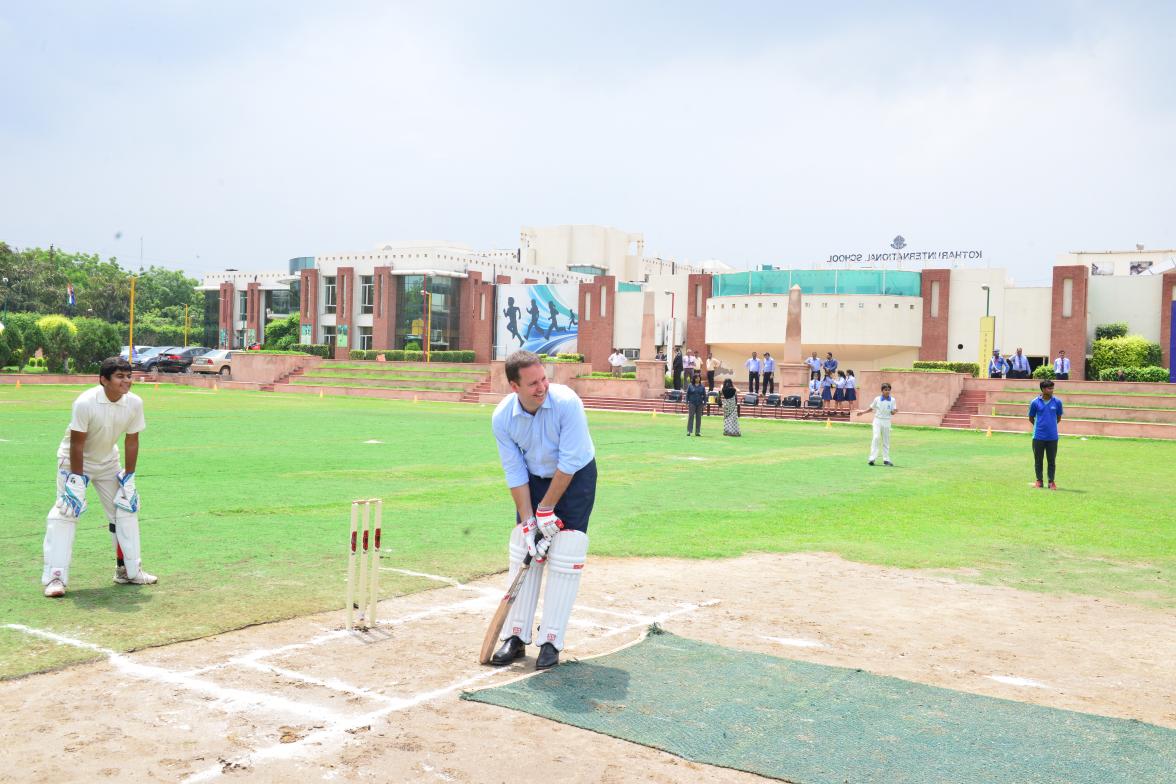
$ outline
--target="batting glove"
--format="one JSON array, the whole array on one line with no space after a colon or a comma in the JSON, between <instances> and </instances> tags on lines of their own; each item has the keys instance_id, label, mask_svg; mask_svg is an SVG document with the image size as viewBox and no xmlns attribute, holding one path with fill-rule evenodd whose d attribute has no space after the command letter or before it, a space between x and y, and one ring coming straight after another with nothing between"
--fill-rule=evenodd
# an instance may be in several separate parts
<instances>
[{"instance_id":1,"label":"batting glove","mask_svg":"<svg viewBox=\"0 0 1176 784\"><path fill-rule=\"evenodd\" d=\"M564 528L564 524L562 520L556 516L553 509L545 509L541 508L537 510L535 521L539 532L546 540L550 541L558 532Z\"/></svg>"},{"instance_id":2,"label":"batting glove","mask_svg":"<svg viewBox=\"0 0 1176 784\"><path fill-rule=\"evenodd\" d=\"M139 509L139 498L135 485L134 472L119 471L117 477L120 487L115 496L115 504L118 509L130 513L137 513Z\"/></svg>"},{"instance_id":3,"label":"batting glove","mask_svg":"<svg viewBox=\"0 0 1176 784\"><path fill-rule=\"evenodd\" d=\"M85 494L89 481L88 477L80 474L69 473L66 479L58 501L58 508L62 515L68 518L78 518L87 508Z\"/></svg>"}]
</instances>

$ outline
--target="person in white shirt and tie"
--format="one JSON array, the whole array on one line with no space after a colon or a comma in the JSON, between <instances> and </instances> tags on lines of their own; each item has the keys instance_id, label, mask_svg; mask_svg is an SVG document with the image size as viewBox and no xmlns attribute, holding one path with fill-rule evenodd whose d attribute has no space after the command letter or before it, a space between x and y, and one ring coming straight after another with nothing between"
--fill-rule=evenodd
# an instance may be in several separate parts
<instances>
[{"instance_id":1,"label":"person in white shirt and tie","mask_svg":"<svg viewBox=\"0 0 1176 784\"><path fill-rule=\"evenodd\" d=\"M751 357L745 362L745 366L748 372L748 392L753 393L759 393L759 388L761 363L757 353L753 351Z\"/></svg>"},{"instance_id":2,"label":"person in white shirt and tie","mask_svg":"<svg viewBox=\"0 0 1176 784\"><path fill-rule=\"evenodd\" d=\"M1059 380L1068 380L1070 371L1071 363L1064 350L1059 350L1058 356L1054 361L1054 370L1055 378Z\"/></svg>"},{"instance_id":3,"label":"person in white shirt and tie","mask_svg":"<svg viewBox=\"0 0 1176 784\"><path fill-rule=\"evenodd\" d=\"M1018 378L1022 379L1030 377L1030 368L1028 358L1024 356L1020 347L1018 347L1015 354L1010 360L1010 369L1008 375L1009 378Z\"/></svg>"}]
</instances>

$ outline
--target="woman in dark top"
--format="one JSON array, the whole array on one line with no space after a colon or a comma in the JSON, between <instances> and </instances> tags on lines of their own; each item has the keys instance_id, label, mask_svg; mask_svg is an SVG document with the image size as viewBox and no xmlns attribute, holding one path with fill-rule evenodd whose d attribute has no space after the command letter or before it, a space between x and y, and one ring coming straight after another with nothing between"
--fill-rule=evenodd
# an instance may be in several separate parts
<instances>
[{"instance_id":1,"label":"woman in dark top","mask_svg":"<svg viewBox=\"0 0 1176 784\"><path fill-rule=\"evenodd\" d=\"M732 380L728 378L724 382L721 393L724 420L723 424L724 428L723 432L724 436L741 436L738 420L738 395Z\"/></svg>"}]
</instances>

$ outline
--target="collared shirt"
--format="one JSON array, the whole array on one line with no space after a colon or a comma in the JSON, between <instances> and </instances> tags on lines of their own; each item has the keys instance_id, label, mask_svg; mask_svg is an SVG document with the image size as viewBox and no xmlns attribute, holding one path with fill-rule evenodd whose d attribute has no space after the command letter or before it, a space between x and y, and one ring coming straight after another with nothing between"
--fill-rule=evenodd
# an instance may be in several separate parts
<instances>
[{"instance_id":1,"label":"collared shirt","mask_svg":"<svg viewBox=\"0 0 1176 784\"><path fill-rule=\"evenodd\" d=\"M1056 374L1069 373L1071 365L1069 357L1058 357L1054 362L1054 370Z\"/></svg>"},{"instance_id":2,"label":"collared shirt","mask_svg":"<svg viewBox=\"0 0 1176 784\"><path fill-rule=\"evenodd\" d=\"M1012 369L1019 371L1025 371L1029 369L1028 359L1022 354L1015 354L1012 359Z\"/></svg>"},{"instance_id":3,"label":"collared shirt","mask_svg":"<svg viewBox=\"0 0 1176 784\"><path fill-rule=\"evenodd\" d=\"M706 360L706 367L707 371L715 371L721 366L718 360L712 357L711 357Z\"/></svg>"},{"instance_id":4,"label":"collared shirt","mask_svg":"<svg viewBox=\"0 0 1176 784\"><path fill-rule=\"evenodd\" d=\"M1061 400L1055 396L1046 401L1041 395L1029 404L1028 418L1034 423L1033 440L1058 441L1058 422L1063 414L1063 406Z\"/></svg>"},{"instance_id":5,"label":"collared shirt","mask_svg":"<svg viewBox=\"0 0 1176 784\"><path fill-rule=\"evenodd\" d=\"M827 370L831 372L835 372L838 367L838 361L834 358L828 358L823 363L823 367Z\"/></svg>"},{"instance_id":6,"label":"collared shirt","mask_svg":"<svg viewBox=\"0 0 1176 784\"><path fill-rule=\"evenodd\" d=\"M595 451L582 402L571 388L558 384L550 384L545 399L534 415L527 412L519 402L517 393L510 394L499 403L492 416L492 426L508 486L512 488L528 484L529 474L545 478L553 477L557 469L567 474L574 474L594 459Z\"/></svg>"},{"instance_id":7,"label":"collared shirt","mask_svg":"<svg viewBox=\"0 0 1176 784\"><path fill-rule=\"evenodd\" d=\"M896 401L894 397L885 399L881 396L877 396L869 406L875 413L875 420L880 421L889 422L897 407Z\"/></svg>"},{"instance_id":8,"label":"collared shirt","mask_svg":"<svg viewBox=\"0 0 1176 784\"><path fill-rule=\"evenodd\" d=\"M757 358L752 357L745 362L745 366L749 372L758 373L761 368L761 361Z\"/></svg>"},{"instance_id":9,"label":"collared shirt","mask_svg":"<svg viewBox=\"0 0 1176 784\"><path fill-rule=\"evenodd\" d=\"M823 366L822 362L819 358L815 357L811 357L805 360L805 362L811 369L813 371L819 372Z\"/></svg>"},{"instance_id":10,"label":"collared shirt","mask_svg":"<svg viewBox=\"0 0 1176 784\"><path fill-rule=\"evenodd\" d=\"M856 389L856 377L851 375L846 378L846 384L847 388L852 389Z\"/></svg>"},{"instance_id":11,"label":"collared shirt","mask_svg":"<svg viewBox=\"0 0 1176 784\"><path fill-rule=\"evenodd\" d=\"M609 356L609 362L612 367L620 367L625 364L626 358L623 353L617 352Z\"/></svg>"},{"instance_id":12,"label":"collared shirt","mask_svg":"<svg viewBox=\"0 0 1176 784\"><path fill-rule=\"evenodd\" d=\"M989 371L990 375L1000 375L1006 372L1008 366L1002 358L993 358L989 364Z\"/></svg>"},{"instance_id":13,"label":"collared shirt","mask_svg":"<svg viewBox=\"0 0 1176 784\"><path fill-rule=\"evenodd\" d=\"M762 362L762 368L763 372L770 373L774 372L776 364L774 358L765 358Z\"/></svg>"},{"instance_id":14,"label":"collared shirt","mask_svg":"<svg viewBox=\"0 0 1176 784\"><path fill-rule=\"evenodd\" d=\"M146 428L142 398L129 392L115 402L110 401L102 386L98 385L80 394L73 402L71 420L58 449L57 458L66 460L70 459L70 431L87 433L82 455L85 464L96 465L118 458L119 452L117 444L118 439L128 434L137 434Z\"/></svg>"}]
</instances>

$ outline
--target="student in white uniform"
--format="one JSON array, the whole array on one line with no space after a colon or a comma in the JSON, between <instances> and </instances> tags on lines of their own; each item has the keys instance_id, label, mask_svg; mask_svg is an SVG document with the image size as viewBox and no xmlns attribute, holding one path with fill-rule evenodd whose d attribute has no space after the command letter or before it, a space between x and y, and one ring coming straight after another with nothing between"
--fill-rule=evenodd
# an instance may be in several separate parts
<instances>
[{"instance_id":1,"label":"student in white uniform","mask_svg":"<svg viewBox=\"0 0 1176 784\"><path fill-rule=\"evenodd\" d=\"M880 446L883 461L885 466L892 466L889 456L890 437L892 416L898 411L895 399L891 395L891 385L884 382L881 386L881 394L873 400L868 409L874 411L873 430L873 436L868 464L873 466L878 456Z\"/></svg>"},{"instance_id":2,"label":"student in white uniform","mask_svg":"<svg viewBox=\"0 0 1176 784\"><path fill-rule=\"evenodd\" d=\"M71 420L58 449L57 500L47 515L42 581L45 597L64 597L69 580L69 570L78 519L87 509L86 490L91 485L96 489L107 518L116 554L115 583L145 585L157 583L157 578L141 569L138 517L139 500L134 481L139 445L139 434L146 426L141 398L130 392L132 369L126 359L111 356L100 364L99 385L82 393L73 403ZM125 467L120 469L118 440L124 437Z\"/></svg>"}]
</instances>

